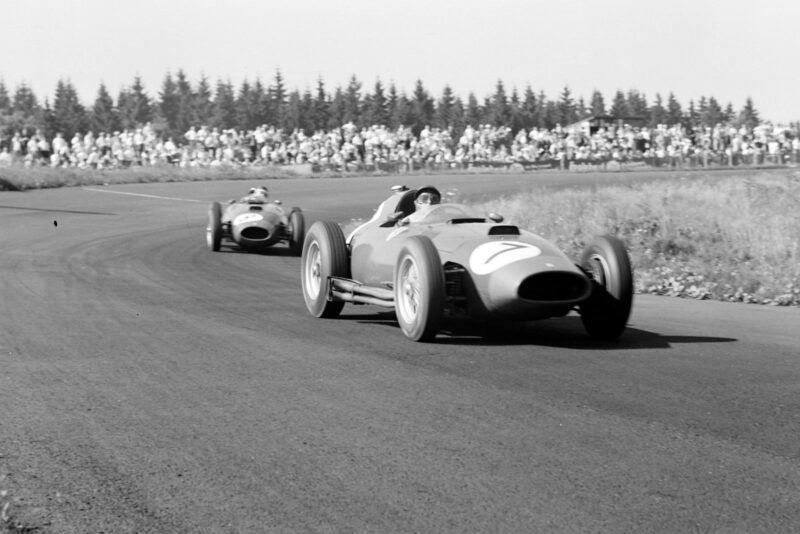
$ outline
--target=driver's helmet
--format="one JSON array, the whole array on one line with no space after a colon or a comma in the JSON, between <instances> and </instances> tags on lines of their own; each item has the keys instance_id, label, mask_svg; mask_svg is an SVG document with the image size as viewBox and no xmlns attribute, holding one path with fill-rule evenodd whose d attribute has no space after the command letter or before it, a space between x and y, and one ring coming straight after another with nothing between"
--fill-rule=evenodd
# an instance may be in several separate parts
<instances>
[{"instance_id":1,"label":"driver's helmet","mask_svg":"<svg viewBox=\"0 0 800 534\"><path fill-rule=\"evenodd\" d=\"M251 202L266 202L269 196L268 189L262 186L250 188L248 194L245 198Z\"/></svg>"},{"instance_id":2,"label":"driver's helmet","mask_svg":"<svg viewBox=\"0 0 800 534\"><path fill-rule=\"evenodd\" d=\"M414 203L417 210L421 207L433 205L441 203L441 193L433 186L423 186L416 191L414 198Z\"/></svg>"}]
</instances>

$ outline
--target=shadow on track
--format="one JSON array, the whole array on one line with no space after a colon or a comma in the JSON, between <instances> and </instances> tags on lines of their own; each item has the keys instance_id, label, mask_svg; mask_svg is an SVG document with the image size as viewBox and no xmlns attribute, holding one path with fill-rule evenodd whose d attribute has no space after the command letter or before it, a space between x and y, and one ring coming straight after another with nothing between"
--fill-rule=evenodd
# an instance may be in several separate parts
<instances>
[{"instance_id":1,"label":"shadow on track","mask_svg":"<svg viewBox=\"0 0 800 534\"><path fill-rule=\"evenodd\" d=\"M223 253L228 254L232 253L262 256L287 257L296 257L288 247L282 246L271 247L260 251L256 250L250 250L236 246L223 245L223 247L216 253Z\"/></svg>"},{"instance_id":2,"label":"shadow on track","mask_svg":"<svg viewBox=\"0 0 800 534\"><path fill-rule=\"evenodd\" d=\"M739 341L735 338L707 336L666 336L655 332L639 329L629 325L620 337L613 341L601 341L591 338L586 332L579 316L571 315L566 317L527 322L486 324L470 321L446 321L434 343L445 345L474 345L497 346L532 345L583 350L620 350L670 348L675 344L726 343ZM353 315L343 315L340 320L353 320L366 325L380 325L400 329L393 312L380 312L375 314Z\"/></svg>"},{"instance_id":3,"label":"shadow on track","mask_svg":"<svg viewBox=\"0 0 800 534\"><path fill-rule=\"evenodd\" d=\"M67 213L71 214L94 215L99 215L112 216L117 214L104 212L86 211L76 210L56 209L36 208L4 205L0 205L0 209L8 209L24 211L50 212L55 213Z\"/></svg>"}]
</instances>

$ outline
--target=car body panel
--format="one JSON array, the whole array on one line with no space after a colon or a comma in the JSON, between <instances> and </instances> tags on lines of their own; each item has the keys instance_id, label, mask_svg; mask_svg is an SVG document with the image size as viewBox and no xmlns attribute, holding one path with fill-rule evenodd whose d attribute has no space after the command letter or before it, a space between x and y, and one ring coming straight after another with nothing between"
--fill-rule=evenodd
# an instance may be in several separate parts
<instances>
[{"instance_id":1,"label":"car body panel","mask_svg":"<svg viewBox=\"0 0 800 534\"><path fill-rule=\"evenodd\" d=\"M262 250L272 246L281 241L287 240L290 236L287 230L289 223L288 219L289 215L279 202L246 202L234 200L223 207L221 219L223 231L223 236L231 240L241 247L250 250Z\"/></svg>"},{"instance_id":2,"label":"car body panel","mask_svg":"<svg viewBox=\"0 0 800 534\"><path fill-rule=\"evenodd\" d=\"M528 320L563 315L590 296L592 289L591 279L552 243L537 235L513 226L474 216L467 207L457 204L442 204L433 206L419 220L407 222L409 191L397 191L380 205L371 219L352 232L347 240L350 253L352 279L368 286L391 288L397 260L404 243L411 236L420 235L429 238L437 249L449 286L449 302L463 313L476 317L495 316L510 319Z\"/></svg>"}]
</instances>

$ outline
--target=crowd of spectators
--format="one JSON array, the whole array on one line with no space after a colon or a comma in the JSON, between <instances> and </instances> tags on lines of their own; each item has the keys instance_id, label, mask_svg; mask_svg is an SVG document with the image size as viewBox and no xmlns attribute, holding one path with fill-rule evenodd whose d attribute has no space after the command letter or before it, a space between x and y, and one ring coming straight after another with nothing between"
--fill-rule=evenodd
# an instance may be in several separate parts
<instances>
[{"instance_id":1,"label":"crowd of spectators","mask_svg":"<svg viewBox=\"0 0 800 534\"><path fill-rule=\"evenodd\" d=\"M469 126L459 135L453 135L451 130L425 127L416 136L408 126L391 129L381 125L359 128L350 122L340 128L308 134L298 130L289 132L267 125L247 131L193 126L179 139L161 136L148 124L133 130L78 134L67 140L60 132L49 140L40 130L28 137L17 131L0 151L0 164L103 169L123 168L138 165L171 165L183 167L234 165L289 165L308 164L316 169L355 170L359 169L464 168L476 165L513 165L567 166L615 161L651 161L656 164L677 166L692 160L695 164L735 165L745 163L800 164L800 132L767 124L746 128L723 124L687 130L680 126L637 127L623 124L591 129L587 124L549 129L521 129L515 135L509 127L487 125Z\"/></svg>"}]
</instances>

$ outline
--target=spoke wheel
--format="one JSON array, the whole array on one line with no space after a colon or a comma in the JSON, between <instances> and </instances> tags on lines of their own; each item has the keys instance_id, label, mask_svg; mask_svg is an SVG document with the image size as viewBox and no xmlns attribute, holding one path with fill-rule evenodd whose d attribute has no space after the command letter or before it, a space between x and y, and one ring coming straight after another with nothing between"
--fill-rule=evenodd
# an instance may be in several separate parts
<instances>
[{"instance_id":1,"label":"spoke wheel","mask_svg":"<svg viewBox=\"0 0 800 534\"><path fill-rule=\"evenodd\" d=\"M401 250L395 267L394 286L396 316L404 334L409 338L416 341L429 341L434 339L440 328L445 299L445 287L444 274L438 252L430 239L422 236L413 236L406 241Z\"/></svg>"},{"instance_id":2,"label":"spoke wheel","mask_svg":"<svg viewBox=\"0 0 800 534\"><path fill-rule=\"evenodd\" d=\"M206 240L208 248L213 251L220 251L222 236L221 213L221 207L219 202L213 202L209 209L209 219L206 231Z\"/></svg>"},{"instance_id":3,"label":"spoke wheel","mask_svg":"<svg viewBox=\"0 0 800 534\"><path fill-rule=\"evenodd\" d=\"M327 221L318 221L311 226L305 237L302 250L301 269L301 280L304 299L308 310L314 317L335 317L339 315L345 302L329 300L328 289L328 276L350 278L349 258L344 235L338 224Z\"/></svg>"},{"instance_id":4,"label":"spoke wheel","mask_svg":"<svg viewBox=\"0 0 800 534\"><path fill-rule=\"evenodd\" d=\"M633 297L633 274L628 254L620 240L612 236L601 236L596 238L585 248L581 258L581 266L592 279L594 289L589 299L580 305L581 319L588 333L596 339L609 340L616 339L624 331L631 312Z\"/></svg>"}]
</instances>

